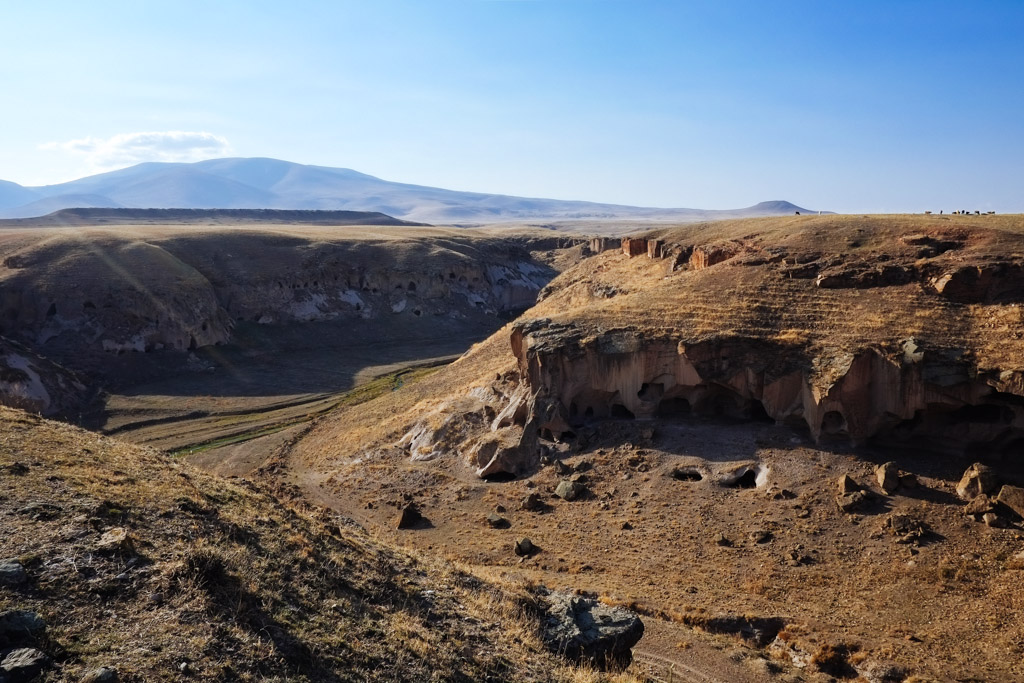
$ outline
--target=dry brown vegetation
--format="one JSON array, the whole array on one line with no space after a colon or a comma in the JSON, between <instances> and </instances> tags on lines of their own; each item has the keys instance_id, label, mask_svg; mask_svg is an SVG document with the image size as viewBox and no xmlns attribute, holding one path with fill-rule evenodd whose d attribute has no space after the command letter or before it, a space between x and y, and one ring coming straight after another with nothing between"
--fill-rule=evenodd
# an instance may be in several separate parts
<instances>
[{"instance_id":1,"label":"dry brown vegetation","mask_svg":"<svg viewBox=\"0 0 1024 683\"><path fill-rule=\"evenodd\" d=\"M116 667L122 681L146 681L188 677L194 680L284 681L443 680L481 681L530 680L574 681L627 680L566 666L544 651L537 637L531 592L515 585L497 586L437 560L390 549L345 518L302 503L284 504L249 480L224 481L173 461L164 454L0 407L0 516L3 520L0 557L21 559L31 578L28 586L0 590L0 610L26 609L38 612L49 624L45 639L37 644L57 661L45 680L80 680L83 672L104 665ZM128 542L112 550L100 547L103 535L112 529L127 529Z\"/></svg>"}]
</instances>

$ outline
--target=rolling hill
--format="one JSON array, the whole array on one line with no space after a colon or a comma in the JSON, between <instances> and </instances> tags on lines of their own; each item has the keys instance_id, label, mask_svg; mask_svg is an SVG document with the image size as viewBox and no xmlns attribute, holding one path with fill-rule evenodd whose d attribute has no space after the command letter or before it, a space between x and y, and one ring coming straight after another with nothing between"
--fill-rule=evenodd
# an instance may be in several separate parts
<instances>
[{"instance_id":1,"label":"rolling hill","mask_svg":"<svg viewBox=\"0 0 1024 683\"><path fill-rule=\"evenodd\" d=\"M28 188L0 180L0 218L21 218L39 216L65 208L100 207L206 209L268 209L378 211L401 219L431 223L487 223L532 220L669 220L680 222L807 213L815 213L785 201L764 202L750 207L730 210L668 209L466 192L387 181L349 169L312 166L265 158L228 158L189 163L145 163L60 184Z\"/></svg>"}]
</instances>

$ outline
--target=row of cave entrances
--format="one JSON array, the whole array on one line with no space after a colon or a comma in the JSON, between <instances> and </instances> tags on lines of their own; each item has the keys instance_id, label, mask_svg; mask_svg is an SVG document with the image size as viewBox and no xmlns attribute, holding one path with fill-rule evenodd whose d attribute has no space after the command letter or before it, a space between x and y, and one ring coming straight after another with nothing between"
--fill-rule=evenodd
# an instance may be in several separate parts
<instances>
[{"instance_id":1,"label":"row of cave entrances","mask_svg":"<svg viewBox=\"0 0 1024 683\"><path fill-rule=\"evenodd\" d=\"M685 388L666 394L662 384L644 383L636 396L645 406L651 408L643 417L674 418L692 414L752 421L773 421L758 400L746 399L724 387L712 385ZM581 425L592 419L612 418L617 419L633 419L638 416L627 407L618 392L613 393L590 389L580 393L568 404L569 424Z\"/></svg>"},{"instance_id":2,"label":"row of cave entrances","mask_svg":"<svg viewBox=\"0 0 1024 683\"><path fill-rule=\"evenodd\" d=\"M930 405L907 421L894 416L891 423L870 439L881 445L919 445L927 448L971 454L983 460L1013 458L1019 460L1024 453L1024 418L1024 397L994 391L981 404L957 406L941 404ZM636 397L650 410L641 416L672 420L698 416L749 422L774 422L759 400L745 398L725 387L718 385L678 387L666 393L662 384L644 383ZM577 394L568 405L568 422L571 427L582 427L590 422L605 419L631 420L639 417L623 403L620 393L588 389ZM822 417L820 433L823 440L848 438L847 420L840 411L828 411ZM810 430L802 417L794 417L784 423L805 434ZM571 431L556 436L562 441L572 440L576 435ZM546 429L543 437L553 441L555 436Z\"/></svg>"}]
</instances>

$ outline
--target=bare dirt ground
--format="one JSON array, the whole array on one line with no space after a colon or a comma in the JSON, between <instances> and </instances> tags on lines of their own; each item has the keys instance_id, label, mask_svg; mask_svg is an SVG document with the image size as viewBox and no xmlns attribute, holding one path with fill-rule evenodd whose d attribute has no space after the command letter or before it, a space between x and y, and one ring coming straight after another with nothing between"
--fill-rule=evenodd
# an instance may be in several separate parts
<instances>
[{"instance_id":1,"label":"bare dirt ground","mask_svg":"<svg viewBox=\"0 0 1024 683\"><path fill-rule=\"evenodd\" d=\"M434 365L452 360L490 331L485 323L470 327L438 324L428 336L418 336L409 330L397 330L390 320L387 331L395 338L373 339L381 326L365 324L356 332L348 325L332 323L307 324L306 340L296 339L296 331L265 329L255 325L243 325L235 344L202 349L195 353L186 371L135 386L122 379L122 385L105 396L96 422L101 431L130 441L176 452L307 420L336 406L340 395L375 378L416 366Z\"/></svg>"},{"instance_id":2,"label":"bare dirt ground","mask_svg":"<svg viewBox=\"0 0 1024 683\"><path fill-rule=\"evenodd\" d=\"M548 466L529 478L506 482L481 482L457 462L397 463L360 457L323 477L296 468L289 476L310 497L356 519L392 542L443 556L499 578L531 580L558 589L581 589L646 613L657 637L641 640L639 660L660 668L661 679L675 662L675 680L765 681L778 670L811 681L832 679L812 667L800 672L782 654L756 650L738 631L725 637L701 633L738 616L777 620L809 660L830 647L848 648L857 663L893 661L940 680L1014 680L1023 675L1024 632L1015 616L1024 604L1017 587L1020 575L1013 560L1024 534L1020 528L993 529L966 519L952 489L966 464L921 453L819 448L788 428L769 424L723 423L697 420L599 423L591 446L566 454L565 463L580 470L589 493L581 500L566 503L552 493L561 476ZM920 487L880 498L862 514L843 514L834 502L838 477L847 473L866 486L873 483L873 464L890 459L917 476ZM731 488L715 481L736 466L755 462L768 469L763 486ZM931 530L920 544L903 544L884 524L892 514L907 514ZM430 524L413 532L393 530L397 503L416 500ZM542 550L524 562L511 551L515 540L526 536ZM534 492L546 503L542 513L520 510L522 499ZM491 529L483 518L497 509L510 522L508 529ZM703 481L679 481L671 475L679 467L694 467ZM964 628L975 628L976 647L950 646L966 637Z\"/></svg>"}]
</instances>

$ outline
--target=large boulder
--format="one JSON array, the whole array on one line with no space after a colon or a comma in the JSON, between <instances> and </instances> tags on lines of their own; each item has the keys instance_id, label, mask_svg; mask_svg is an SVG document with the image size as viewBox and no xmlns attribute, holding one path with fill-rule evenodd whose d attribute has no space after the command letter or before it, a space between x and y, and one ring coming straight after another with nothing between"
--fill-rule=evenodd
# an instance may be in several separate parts
<instances>
[{"instance_id":1,"label":"large boulder","mask_svg":"<svg viewBox=\"0 0 1024 683\"><path fill-rule=\"evenodd\" d=\"M0 648L31 642L43 635L46 629L46 622L34 612L28 611L15 610L11 611L0 612Z\"/></svg>"},{"instance_id":2,"label":"large boulder","mask_svg":"<svg viewBox=\"0 0 1024 683\"><path fill-rule=\"evenodd\" d=\"M989 467L980 463L974 463L965 472L956 489L957 494L961 499L970 500L981 494L992 495L998 490L999 485L998 478L993 470Z\"/></svg>"},{"instance_id":3,"label":"large boulder","mask_svg":"<svg viewBox=\"0 0 1024 683\"><path fill-rule=\"evenodd\" d=\"M564 500L569 501L575 500L584 494L586 489L582 484L576 481L562 480L557 486L555 490L555 495Z\"/></svg>"},{"instance_id":4,"label":"large boulder","mask_svg":"<svg viewBox=\"0 0 1024 683\"><path fill-rule=\"evenodd\" d=\"M891 462L887 462L875 468L875 476L879 486L886 494L892 494L899 488L901 480L901 475L895 463Z\"/></svg>"},{"instance_id":5,"label":"large boulder","mask_svg":"<svg viewBox=\"0 0 1024 683\"><path fill-rule=\"evenodd\" d=\"M1024 488L1008 485L1004 485L1000 490L997 497L997 501L1011 510L1019 516L1024 518Z\"/></svg>"},{"instance_id":6,"label":"large boulder","mask_svg":"<svg viewBox=\"0 0 1024 683\"><path fill-rule=\"evenodd\" d=\"M544 597L546 604L543 623L542 638L549 649L575 661L587 661L598 667L623 666L632 660L631 650L644 634L644 624L636 614L624 608L606 606L596 600L563 592L551 592Z\"/></svg>"},{"instance_id":7,"label":"large boulder","mask_svg":"<svg viewBox=\"0 0 1024 683\"><path fill-rule=\"evenodd\" d=\"M5 560L0 560L0 586L7 587L14 587L23 585L27 583L29 579L28 575L24 567L18 559L7 559Z\"/></svg>"},{"instance_id":8,"label":"large boulder","mask_svg":"<svg viewBox=\"0 0 1024 683\"><path fill-rule=\"evenodd\" d=\"M45 653L33 648L19 648L8 653L0 662L0 672L4 672L12 683L20 683L32 680L37 677L48 664L50 660Z\"/></svg>"}]
</instances>

